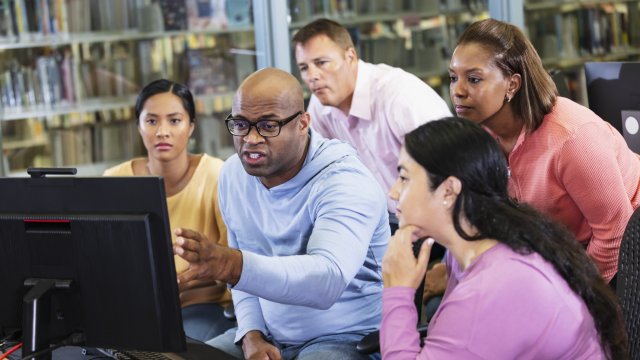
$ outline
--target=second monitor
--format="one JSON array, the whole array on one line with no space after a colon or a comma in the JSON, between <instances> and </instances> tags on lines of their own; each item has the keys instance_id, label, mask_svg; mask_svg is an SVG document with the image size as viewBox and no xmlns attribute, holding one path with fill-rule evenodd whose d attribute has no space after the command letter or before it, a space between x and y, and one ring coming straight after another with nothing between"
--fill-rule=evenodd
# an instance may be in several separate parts
<instances>
[{"instance_id":1,"label":"second monitor","mask_svg":"<svg viewBox=\"0 0 640 360\"><path fill-rule=\"evenodd\" d=\"M630 149L636 153L640 153L640 62L594 62L585 64L585 71L589 108L606 121L612 124L624 137Z\"/></svg>"}]
</instances>

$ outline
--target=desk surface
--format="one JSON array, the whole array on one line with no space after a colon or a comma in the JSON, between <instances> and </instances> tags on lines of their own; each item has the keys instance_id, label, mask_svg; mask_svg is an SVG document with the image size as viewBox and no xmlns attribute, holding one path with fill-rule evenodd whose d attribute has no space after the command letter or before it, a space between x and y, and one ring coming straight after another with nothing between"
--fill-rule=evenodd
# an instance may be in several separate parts
<instances>
[{"instance_id":1,"label":"desk surface","mask_svg":"<svg viewBox=\"0 0 640 360\"><path fill-rule=\"evenodd\" d=\"M190 341L187 341L187 352L183 353L176 353L178 355L186 360L209 360L213 359L220 360L231 360L235 358L217 349L202 343ZM52 355L52 360L79 360L108 359L111 358L94 350L87 351L81 347L69 346L56 349ZM21 358L21 354L20 351L15 351L8 359L12 360Z\"/></svg>"}]
</instances>

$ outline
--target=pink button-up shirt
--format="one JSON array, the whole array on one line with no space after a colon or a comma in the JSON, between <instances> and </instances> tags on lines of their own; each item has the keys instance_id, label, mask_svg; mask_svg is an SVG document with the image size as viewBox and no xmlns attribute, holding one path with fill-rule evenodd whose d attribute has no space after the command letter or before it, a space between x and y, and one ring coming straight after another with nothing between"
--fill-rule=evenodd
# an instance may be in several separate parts
<instances>
[{"instance_id":1,"label":"pink button-up shirt","mask_svg":"<svg viewBox=\"0 0 640 360\"><path fill-rule=\"evenodd\" d=\"M362 161L373 174L385 191L389 191L397 177L397 163L401 146L404 140L404 135L425 122L451 115L448 105L437 93L424 82L415 76L400 69L381 64L374 65L360 60L358 64L358 73L351 108L347 116L336 107L323 106L315 96L311 97L308 110L311 115L313 128L325 137L339 139L354 145ZM388 211L395 213L395 202L388 199Z\"/></svg>"}]
</instances>

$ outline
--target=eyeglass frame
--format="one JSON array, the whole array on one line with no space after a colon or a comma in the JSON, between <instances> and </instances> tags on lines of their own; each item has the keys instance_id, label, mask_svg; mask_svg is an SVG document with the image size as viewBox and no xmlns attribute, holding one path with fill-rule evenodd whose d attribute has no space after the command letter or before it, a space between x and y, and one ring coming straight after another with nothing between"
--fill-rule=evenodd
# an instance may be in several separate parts
<instances>
[{"instance_id":1,"label":"eyeglass frame","mask_svg":"<svg viewBox=\"0 0 640 360\"><path fill-rule=\"evenodd\" d=\"M259 135L265 138L270 137L277 137L281 132L281 128L304 113L304 111L299 111L294 114L290 116L280 120L274 119L267 119L259 120L254 122L244 119L233 118L232 114L230 113L225 120L225 124L227 129L231 135L236 136L247 136L251 131L251 127L255 127ZM277 134L273 135L266 135L262 134L260 129L258 126L259 123L263 123L265 122L275 122L278 126L278 130ZM229 126L229 121L244 121L248 123L248 128L245 134L234 134L231 130Z\"/></svg>"}]
</instances>

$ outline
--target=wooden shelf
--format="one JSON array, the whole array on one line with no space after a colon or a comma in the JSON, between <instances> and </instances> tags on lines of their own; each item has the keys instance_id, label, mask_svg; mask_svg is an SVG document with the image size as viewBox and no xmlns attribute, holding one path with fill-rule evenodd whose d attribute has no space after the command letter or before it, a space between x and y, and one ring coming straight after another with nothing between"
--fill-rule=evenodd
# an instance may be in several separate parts
<instances>
[{"instance_id":1,"label":"wooden shelf","mask_svg":"<svg viewBox=\"0 0 640 360\"><path fill-rule=\"evenodd\" d=\"M545 66L548 67L553 66L561 68L568 68L580 66L587 62L602 61L612 61L623 60L630 57L640 55L640 49L628 49L630 50L620 51L612 53L600 55L592 55L576 57L566 58L558 57L542 59Z\"/></svg>"},{"instance_id":2,"label":"wooden shelf","mask_svg":"<svg viewBox=\"0 0 640 360\"><path fill-rule=\"evenodd\" d=\"M436 17L445 14L438 12L405 12L381 13L357 15L350 15L344 16L338 15L320 14L312 16L302 21L298 21L290 23L290 29L294 30L302 27L312 21L321 18L326 18L340 22L343 26L350 26L364 23L399 20L407 18L423 18Z\"/></svg>"},{"instance_id":3,"label":"wooden shelf","mask_svg":"<svg viewBox=\"0 0 640 360\"><path fill-rule=\"evenodd\" d=\"M600 5L605 4L614 4L637 3L638 0L608 0L603 1L591 0L575 0L571 1L552 1L530 2L525 2L524 7L525 11L534 11L557 10L561 12L570 12L579 9L583 7Z\"/></svg>"},{"instance_id":4,"label":"wooden shelf","mask_svg":"<svg viewBox=\"0 0 640 360\"><path fill-rule=\"evenodd\" d=\"M33 107L9 108L5 108L3 113L0 109L0 120L4 121L8 121L31 118L43 118L74 113L81 113L94 112L104 110L113 110L134 107L137 96L133 95L129 97L99 98L86 99L76 103L63 103L51 105L45 105ZM197 104L202 103L205 109L204 113L218 112L230 107L235 92L229 92L201 95L194 96Z\"/></svg>"},{"instance_id":5,"label":"wooden shelf","mask_svg":"<svg viewBox=\"0 0 640 360\"><path fill-rule=\"evenodd\" d=\"M40 146L44 146L48 144L47 138L43 136L39 136L31 139L19 140L4 139L2 148L5 150L13 150L30 147Z\"/></svg>"},{"instance_id":6,"label":"wooden shelf","mask_svg":"<svg viewBox=\"0 0 640 360\"><path fill-rule=\"evenodd\" d=\"M0 118L4 121L8 121L29 118L40 118L79 112L93 112L103 110L112 110L135 106L135 96L126 98L96 98L84 100L76 103L63 103L51 105L46 105L34 107L10 108L5 108L4 113L0 113Z\"/></svg>"},{"instance_id":7,"label":"wooden shelf","mask_svg":"<svg viewBox=\"0 0 640 360\"><path fill-rule=\"evenodd\" d=\"M253 32L253 26L245 26L243 27L234 27L222 29L202 30L167 31L153 32L141 32L137 30L122 31L108 32L110 31L100 32L61 34L43 36L33 35L30 41L23 40L11 42L5 42L0 39L0 50L23 49L41 47L57 47L80 43L96 43L148 39L194 35L217 35L229 33L244 32Z\"/></svg>"}]
</instances>

